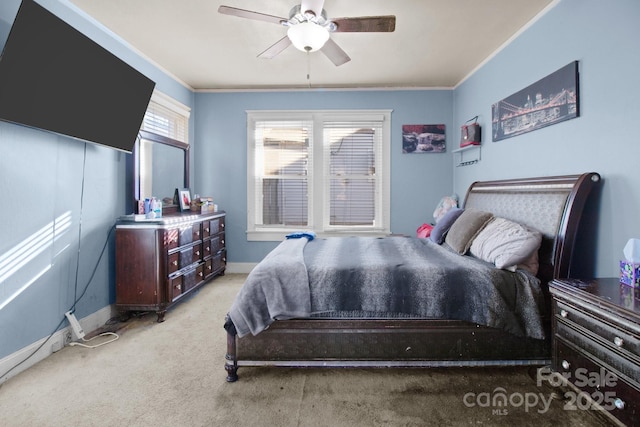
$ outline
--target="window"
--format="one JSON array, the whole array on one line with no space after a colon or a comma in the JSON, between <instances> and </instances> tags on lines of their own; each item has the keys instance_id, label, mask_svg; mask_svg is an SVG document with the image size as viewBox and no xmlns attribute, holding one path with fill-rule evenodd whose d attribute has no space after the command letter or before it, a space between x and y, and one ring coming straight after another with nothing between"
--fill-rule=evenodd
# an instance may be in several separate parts
<instances>
[{"instance_id":1,"label":"window","mask_svg":"<svg viewBox=\"0 0 640 427\"><path fill-rule=\"evenodd\" d=\"M248 111L248 240L281 240L292 231L311 230L323 235L381 235L389 233L389 182L390 110L360 110L356 111Z\"/></svg>"},{"instance_id":2,"label":"window","mask_svg":"<svg viewBox=\"0 0 640 427\"><path fill-rule=\"evenodd\" d=\"M190 114L190 109L160 92L155 91L151 99L144 117L141 129L161 136L167 137L180 142L188 143L188 122Z\"/></svg>"}]
</instances>

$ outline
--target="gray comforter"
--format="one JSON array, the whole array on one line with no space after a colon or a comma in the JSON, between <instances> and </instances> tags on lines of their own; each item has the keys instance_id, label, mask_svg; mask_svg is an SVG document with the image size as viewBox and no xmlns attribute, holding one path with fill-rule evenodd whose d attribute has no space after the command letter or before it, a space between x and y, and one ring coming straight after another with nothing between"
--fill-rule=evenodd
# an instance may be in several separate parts
<instances>
[{"instance_id":1,"label":"gray comforter","mask_svg":"<svg viewBox=\"0 0 640 427\"><path fill-rule=\"evenodd\" d=\"M488 263L469 256L460 256L445 245L440 246L427 239L404 237L373 238L365 237L315 239L309 242L306 238L285 240L254 268L232 305L229 315L238 335L257 334L269 326L274 320L327 315L341 315L346 312L365 313L373 316L416 317L432 319L456 319L502 329L516 335L542 339L544 334L540 313L543 301L539 280L529 273L521 270L513 272L498 269Z\"/></svg>"}]
</instances>

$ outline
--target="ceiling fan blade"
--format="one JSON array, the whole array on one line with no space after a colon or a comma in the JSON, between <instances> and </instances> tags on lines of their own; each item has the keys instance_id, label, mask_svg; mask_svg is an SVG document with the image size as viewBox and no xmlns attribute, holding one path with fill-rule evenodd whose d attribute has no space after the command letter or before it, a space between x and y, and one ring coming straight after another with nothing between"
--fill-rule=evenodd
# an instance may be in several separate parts
<instances>
[{"instance_id":1,"label":"ceiling fan blade","mask_svg":"<svg viewBox=\"0 0 640 427\"><path fill-rule=\"evenodd\" d=\"M263 21L277 24L281 25L282 23L287 21L287 19L280 17L247 10L221 5L218 9L218 13L234 16L250 19Z\"/></svg>"},{"instance_id":2,"label":"ceiling fan blade","mask_svg":"<svg viewBox=\"0 0 640 427\"><path fill-rule=\"evenodd\" d=\"M258 57L263 58L270 59L274 57L280 53L285 49L291 45L291 42L287 35L258 55Z\"/></svg>"},{"instance_id":3,"label":"ceiling fan blade","mask_svg":"<svg viewBox=\"0 0 640 427\"><path fill-rule=\"evenodd\" d=\"M330 38L320 50L337 66L343 65L345 63L350 61L351 59L343 49L341 48Z\"/></svg>"},{"instance_id":4,"label":"ceiling fan blade","mask_svg":"<svg viewBox=\"0 0 640 427\"><path fill-rule=\"evenodd\" d=\"M314 12L315 16L320 17L322 13L324 2L324 0L301 0L301 12L304 13L310 10Z\"/></svg>"},{"instance_id":5,"label":"ceiling fan blade","mask_svg":"<svg viewBox=\"0 0 640 427\"><path fill-rule=\"evenodd\" d=\"M336 32L393 32L395 29L395 25L396 19L394 15L389 15L385 16L377 16L361 17L343 18L331 19L337 26Z\"/></svg>"}]
</instances>

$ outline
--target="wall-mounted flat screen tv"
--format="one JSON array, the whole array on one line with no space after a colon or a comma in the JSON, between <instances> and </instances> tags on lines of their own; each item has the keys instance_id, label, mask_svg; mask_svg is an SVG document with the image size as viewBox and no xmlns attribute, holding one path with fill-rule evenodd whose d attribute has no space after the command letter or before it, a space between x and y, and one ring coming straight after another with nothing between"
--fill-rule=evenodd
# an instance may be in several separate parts
<instances>
[{"instance_id":1,"label":"wall-mounted flat screen tv","mask_svg":"<svg viewBox=\"0 0 640 427\"><path fill-rule=\"evenodd\" d=\"M6 121L46 130L130 152L133 147L152 93L155 86L154 82L49 11L32 0L23 0L11 29L0 59L0 119Z\"/></svg>"}]
</instances>

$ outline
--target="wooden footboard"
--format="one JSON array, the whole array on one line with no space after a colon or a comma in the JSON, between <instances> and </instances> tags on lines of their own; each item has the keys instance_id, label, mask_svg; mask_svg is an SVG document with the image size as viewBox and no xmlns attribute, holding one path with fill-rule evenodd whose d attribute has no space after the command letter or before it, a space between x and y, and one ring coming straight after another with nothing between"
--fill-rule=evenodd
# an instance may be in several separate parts
<instances>
[{"instance_id":1,"label":"wooden footboard","mask_svg":"<svg viewBox=\"0 0 640 427\"><path fill-rule=\"evenodd\" d=\"M235 337L232 333L228 333L226 363L227 381L232 382L238 379L237 369L241 366L333 367L408 367L545 365L550 363L550 345L548 340L537 340L518 337L496 329L459 321L401 319L389 320L303 319L274 322L269 328L256 336Z\"/></svg>"}]
</instances>

